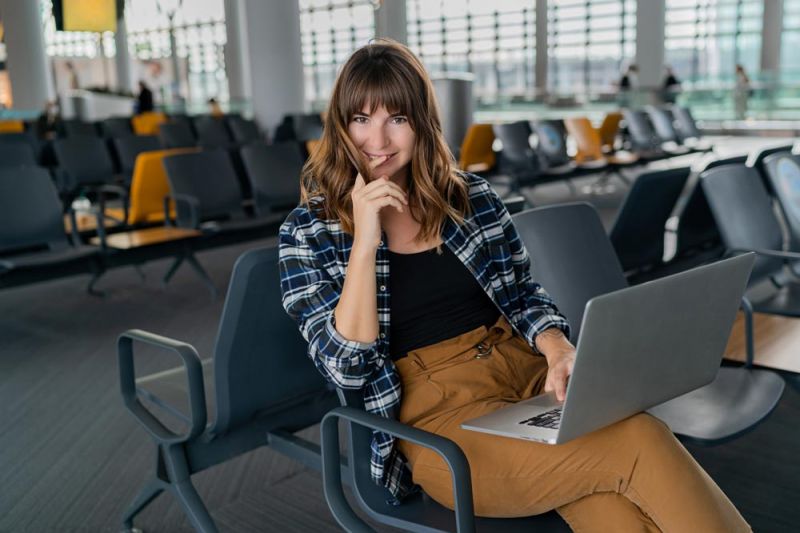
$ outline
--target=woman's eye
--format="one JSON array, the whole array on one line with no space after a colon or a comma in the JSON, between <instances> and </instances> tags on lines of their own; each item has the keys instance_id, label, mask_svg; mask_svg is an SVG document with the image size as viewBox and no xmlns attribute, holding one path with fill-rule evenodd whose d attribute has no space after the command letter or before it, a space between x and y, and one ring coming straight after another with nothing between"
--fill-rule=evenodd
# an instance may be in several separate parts
<instances>
[{"instance_id":1,"label":"woman's eye","mask_svg":"<svg viewBox=\"0 0 800 533\"><path fill-rule=\"evenodd\" d=\"M393 123L398 124L404 124L407 122L407 118L404 116L396 116L398 117L393 117Z\"/></svg>"},{"instance_id":2,"label":"woman's eye","mask_svg":"<svg viewBox=\"0 0 800 533\"><path fill-rule=\"evenodd\" d=\"M360 124L365 124L367 121L367 117L361 116L357 116L352 119L353 121L354 122Z\"/></svg>"}]
</instances>

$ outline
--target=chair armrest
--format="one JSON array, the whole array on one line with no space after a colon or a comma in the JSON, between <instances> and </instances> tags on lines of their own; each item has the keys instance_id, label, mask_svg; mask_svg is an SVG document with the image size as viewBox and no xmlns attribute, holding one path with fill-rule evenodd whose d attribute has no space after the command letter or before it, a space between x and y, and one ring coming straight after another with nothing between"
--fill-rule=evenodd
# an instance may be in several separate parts
<instances>
[{"instance_id":1,"label":"chair armrest","mask_svg":"<svg viewBox=\"0 0 800 533\"><path fill-rule=\"evenodd\" d=\"M792 261L800 261L800 253L776 250L758 249L731 249L730 252L734 254L752 252L756 254L768 257L784 259L785 262Z\"/></svg>"},{"instance_id":2,"label":"chair armrest","mask_svg":"<svg viewBox=\"0 0 800 533\"><path fill-rule=\"evenodd\" d=\"M179 341L140 330L128 330L118 337L118 355L121 392L125 406L160 444L175 444L189 441L204 432L207 420L207 408L205 402L202 365L198 352L190 345ZM162 424L140 401L136 391L133 341L150 344L176 353L181 357L186 370L189 389L190 426L187 432L182 435L175 433Z\"/></svg>"},{"instance_id":3,"label":"chair armrest","mask_svg":"<svg viewBox=\"0 0 800 533\"><path fill-rule=\"evenodd\" d=\"M457 532L462 533L475 531L470 467L466 457L456 443L444 437L352 407L338 407L333 409L324 416L321 425L323 480L326 499L332 512L340 525L348 531L372 531L366 523L357 516L346 500L341 481L338 418L343 420L383 432L433 450L445 460L451 472L454 490Z\"/></svg>"},{"instance_id":4,"label":"chair armrest","mask_svg":"<svg viewBox=\"0 0 800 533\"><path fill-rule=\"evenodd\" d=\"M176 222L177 226L182 227L189 227L196 230L200 224L200 207L199 200L195 197L190 195L179 193L174 193L170 196L174 201L176 205L176 213L177 211ZM185 219L181 213L187 213L189 225L184 224ZM168 205L168 200L165 200L165 205Z\"/></svg>"}]
</instances>

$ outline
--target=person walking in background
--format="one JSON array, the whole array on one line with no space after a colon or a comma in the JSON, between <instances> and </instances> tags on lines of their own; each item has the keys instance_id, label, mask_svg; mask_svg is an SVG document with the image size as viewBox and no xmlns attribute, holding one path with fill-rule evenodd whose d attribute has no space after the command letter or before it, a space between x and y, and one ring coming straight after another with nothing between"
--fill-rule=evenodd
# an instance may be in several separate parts
<instances>
[{"instance_id":1,"label":"person walking in background","mask_svg":"<svg viewBox=\"0 0 800 533\"><path fill-rule=\"evenodd\" d=\"M674 104L676 100L677 96L681 89L681 83L670 66L666 66L666 73L663 84L662 91L662 99L664 103Z\"/></svg>"},{"instance_id":2,"label":"person walking in background","mask_svg":"<svg viewBox=\"0 0 800 533\"><path fill-rule=\"evenodd\" d=\"M618 83L618 89L619 103L621 107L630 107L632 102L632 92L638 85L638 68L636 64L630 64L621 77Z\"/></svg>"},{"instance_id":3,"label":"person walking in background","mask_svg":"<svg viewBox=\"0 0 800 533\"><path fill-rule=\"evenodd\" d=\"M146 112L150 112L154 110L153 94L147 84L141 79L139 82L139 93L137 97L136 110L136 114L141 114Z\"/></svg>"},{"instance_id":4,"label":"person walking in background","mask_svg":"<svg viewBox=\"0 0 800 533\"><path fill-rule=\"evenodd\" d=\"M749 97L752 89L751 88L750 80L744 68L741 64L737 64L735 68L734 104L735 114L736 119L742 119L746 118Z\"/></svg>"}]
</instances>

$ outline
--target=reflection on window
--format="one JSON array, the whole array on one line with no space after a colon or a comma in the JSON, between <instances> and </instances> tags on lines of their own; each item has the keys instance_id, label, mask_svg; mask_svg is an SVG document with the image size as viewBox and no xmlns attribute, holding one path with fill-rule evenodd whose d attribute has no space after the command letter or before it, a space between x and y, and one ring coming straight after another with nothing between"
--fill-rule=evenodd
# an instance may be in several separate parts
<instances>
[{"instance_id":1,"label":"reflection on window","mask_svg":"<svg viewBox=\"0 0 800 533\"><path fill-rule=\"evenodd\" d=\"M410 47L420 58L430 72L472 72L475 76L474 95L483 100L501 97L513 98L517 97L532 98L535 94L535 2L528 0L497 0L490 2L483 0L448 1L442 0L407 0L408 41Z\"/></svg>"},{"instance_id":2,"label":"reflection on window","mask_svg":"<svg viewBox=\"0 0 800 533\"><path fill-rule=\"evenodd\" d=\"M371 3L367 0L300 0L300 25L306 94L306 98L314 102L322 102L328 98L332 89L338 67L358 48L368 43L375 36L374 21L374 11Z\"/></svg>"},{"instance_id":3,"label":"reflection on window","mask_svg":"<svg viewBox=\"0 0 800 533\"><path fill-rule=\"evenodd\" d=\"M635 51L636 0L549 0L548 6L548 90L553 93L564 94L611 91L619 77L622 69L627 63L633 62Z\"/></svg>"},{"instance_id":4,"label":"reflection on window","mask_svg":"<svg viewBox=\"0 0 800 533\"><path fill-rule=\"evenodd\" d=\"M758 71L761 48L761 31L763 16L763 0L669 0L666 4L665 45L665 62L672 66L677 75L695 86L726 84L733 83L736 64L742 64L747 71L752 74Z\"/></svg>"}]
</instances>

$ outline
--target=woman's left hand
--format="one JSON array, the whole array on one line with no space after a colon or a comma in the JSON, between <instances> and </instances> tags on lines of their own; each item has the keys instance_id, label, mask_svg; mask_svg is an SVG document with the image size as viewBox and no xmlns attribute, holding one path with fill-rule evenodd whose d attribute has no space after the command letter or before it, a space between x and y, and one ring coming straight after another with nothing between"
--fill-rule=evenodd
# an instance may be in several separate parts
<instances>
[{"instance_id":1,"label":"woman's left hand","mask_svg":"<svg viewBox=\"0 0 800 533\"><path fill-rule=\"evenodd\" d=\"M564 401L566 394L566 390L569 377L572 373L574 365L576 352L574 348L557 352L557 354L546 356L548 364L548 371L544 390L546 392L555 391L556 395L558 401Z\"/></svg>"}]
</instances>

